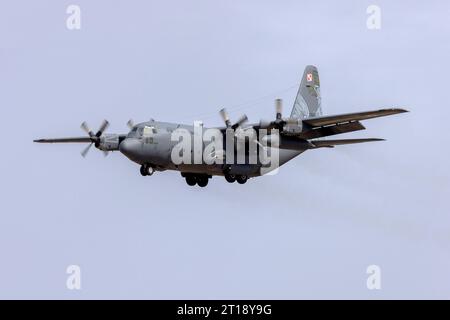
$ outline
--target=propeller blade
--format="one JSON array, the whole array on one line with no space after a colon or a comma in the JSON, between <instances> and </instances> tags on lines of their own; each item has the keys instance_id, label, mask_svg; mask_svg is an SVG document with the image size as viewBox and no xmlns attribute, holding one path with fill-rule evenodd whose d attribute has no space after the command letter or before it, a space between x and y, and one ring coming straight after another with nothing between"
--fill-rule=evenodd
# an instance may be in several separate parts
<instances>
[{"instance_id":1,"label":"propeller blade","mask_svg":"<svg viewBox=\"0 0 450 320\"><path fill-rule=\"evenodd\" d=\"M91 130L86 122L84 122L81 124L81 128L90 136L93 136L93 134L92 130Z\"/></svg>"},{"instance_id":2,"label":"propeller blade","mask_svg":"<svg viewBox=\"0 0 450 320\"><path fill-rule=\"evenodd\" d=\"M109 126L109 122L106 120L104 120L102 124L96 134L97 137L100 137L103 133L108 127Z\"/></svg>"},{"instance_id":3,"label":"propeller blade","mask_svg":"<svg viewBox=\"0 0 450 320\"><path fill-rule=\"evenodd\" d=\"M276 99L275 102L276 114L276 118L277 120L281 120L282 118L282 111L283 107L282 103L282 99Z\"/></svg>"},{"instance_id":4,"label":"propeller blade","mask_svg":"<svg viewBox=\"0 0 450 320\"><path fill-rule=\"evenodd\" d=\"M131 131L132 128L133 130L134 124L134 123L132 119L130 119L131 120L128 120L127 125Z\"/></svg>"},{"instance_id":5,"label":"propeller blade","mask_svg":"<svg viewBox=\"0 0 450 320\"><path fill-rule=\"evenodd\" d=\"M248 119L248 118L245 114L241 116L235 124L233 124L232 128L235 129L240 127L249 120Z\"/></svg>"},{"instance_id":6,"label":"propeller blade","mask_svg":"<svg viewBox=\"0 0 450 320\"><path fill-rule=\"evenodd\" d=\"M224 108L219 111L220 115L222 118L227 127L230 127L231 125L231 123L227 112L225 108Z\"/></svg>"},{"instance_id":7,"label":"propeller blade","mask_svg":"<svg viewBox=\"0 0 450 320\"><path fill-rule=\"evenodd\" d=\"M93 144L94 143L90 143L86 148L82 150L81 154L83 157L87 157L86 156L88 153Z\"/></svg>"},{"instance_id":8,"label":"propeller blade","mask_svg":"<svg viewBox=\"0 0 450 320\"><path fill-rule=\"evenodd\" d=\"M103 151L103 153L104 157L108 156L109 152L107 151Z\"/></svg>"}]
</instances>

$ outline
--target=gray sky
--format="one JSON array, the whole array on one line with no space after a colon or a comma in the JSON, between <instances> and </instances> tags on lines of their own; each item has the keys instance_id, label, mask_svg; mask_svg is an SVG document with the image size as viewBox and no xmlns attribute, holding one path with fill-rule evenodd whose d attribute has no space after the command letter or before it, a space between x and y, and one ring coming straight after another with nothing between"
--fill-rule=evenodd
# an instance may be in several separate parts
<instances>
[{"instance_id":1,"label":"gray sky","mask_svg":"<svg viewBox=\"0 0 450 320\"><path fill-rule=\"evenodd\" d=\"M1 1L0 6L0 103L3 121L0 232L0 298L370 298L450 298L450 185L448 120L450 116L448 84L450 47L449 1L231 1L40 1ZM117 152L106 158L94 149L85 160L80 155L83 145L33 145L33 138L81 135L80 123L85 120L95 129L105 117L112 123L108 132L126 132L126 121L154 119L189 123L200 118L209 126L221 124L217 111L226 105L234 118L245 112L252 121L274 117L273 99L280 97L285 100L285 114L289 113L304 66L314 63L321 75L323 112L333 114L395 106L408 108L411 113L364 122L368 130L342 136L387 138L386 142L341 147L307 152L282 167L278 175L253 179L243 186L226 183L222 178L213 178L206 189L188 187L176 171L142 178L137 166ZM66 268L73 263L82 269L82 290L73 292L66 288ZM81 30L69 31L66 27L66 8L70 3L81 6ZM381 31L366 29L366 7L377 3L382 13ZM366 268L373 263L381 267L382 290L368 290Z\"/></svg>"}]
</instances>

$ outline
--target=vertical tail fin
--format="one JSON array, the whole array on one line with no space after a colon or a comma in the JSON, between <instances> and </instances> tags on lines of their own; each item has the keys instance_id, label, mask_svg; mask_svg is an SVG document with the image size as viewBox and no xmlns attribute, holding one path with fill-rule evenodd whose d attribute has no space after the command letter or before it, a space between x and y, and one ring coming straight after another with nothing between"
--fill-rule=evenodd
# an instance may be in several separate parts
<instances>
[{"instance_id":1,"label":"vertical tail fin","mask_svg":"<svg viewBox=\"0 0 450 320\"><path fill-rule=\"evenodd\" d=\"M322 113L321 105L320 84L318 70L315 66L309 65L305 68L302 79L293 108L292 107L291 118L299 118L303 119L311 117L320 116Z\"/></svg>"}]
</instances>

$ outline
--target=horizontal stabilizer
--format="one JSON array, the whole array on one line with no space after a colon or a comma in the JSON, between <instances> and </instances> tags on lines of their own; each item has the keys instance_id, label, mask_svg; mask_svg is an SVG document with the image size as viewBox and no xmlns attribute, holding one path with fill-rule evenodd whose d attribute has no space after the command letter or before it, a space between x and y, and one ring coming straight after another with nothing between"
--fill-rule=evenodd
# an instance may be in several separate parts
<instances>
[{"instance_id":1,"label":"horizontal stabilizer","mask_svg":"<svg viewBox=\"0 0 450 320\"><path fill-rule=\"evenodd\" d=\"M338 115L324 116L305 119L302 122L312 127L319 127L349 122L353 121L357 121L369 119L401 113L408 112L407 110L396 108L389 109L384 109L372 111L352 113Z\"/></svg>"},{"instance_id":2,"label":"horizontal stabilizer","mask_svg":"<svg viewBox=\"0 0 450 320\"><path fill-rule=\"evenodd\" d=\"M64 138L46 139L42 139L34 140L34 142L39 143L87 143L92 142L91 138L89 137L72 137L70 138Z\"/></svg>"},{"instance_id":3,"label":"horizontal stabilizer","mask_svg":"<svg viewBox=\"0 0 450 320\"><path fill-rule=\"evenodd\" d=\"M315 141L313 140L309 142L316 148L327 147L331 148L337 145L341 145L352 144L370 142L381 141L385 141L384 139L374 138L366 138L362 139L350 139L330 140L317 140Z\"/></svg>"}]
</instances>

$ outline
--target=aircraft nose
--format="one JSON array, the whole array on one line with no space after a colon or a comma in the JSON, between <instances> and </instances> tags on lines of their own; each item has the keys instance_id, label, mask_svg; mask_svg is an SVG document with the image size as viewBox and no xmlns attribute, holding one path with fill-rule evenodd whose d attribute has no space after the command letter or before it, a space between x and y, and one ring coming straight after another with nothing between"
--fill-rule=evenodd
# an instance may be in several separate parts
<instances>
[{"instance_id":1,"label":"aircraft nose","mask_svg":"<svg viewBox=\"0 0 450 320\"><path fill-rule=\"evenodd\" d=\"M124 154L126 156L131 159L136 159L138 156L141 145L139 141L136 139L128 138L121 142L121 143L119 147L120 152Z\"/></svg>"}]
</instances>

